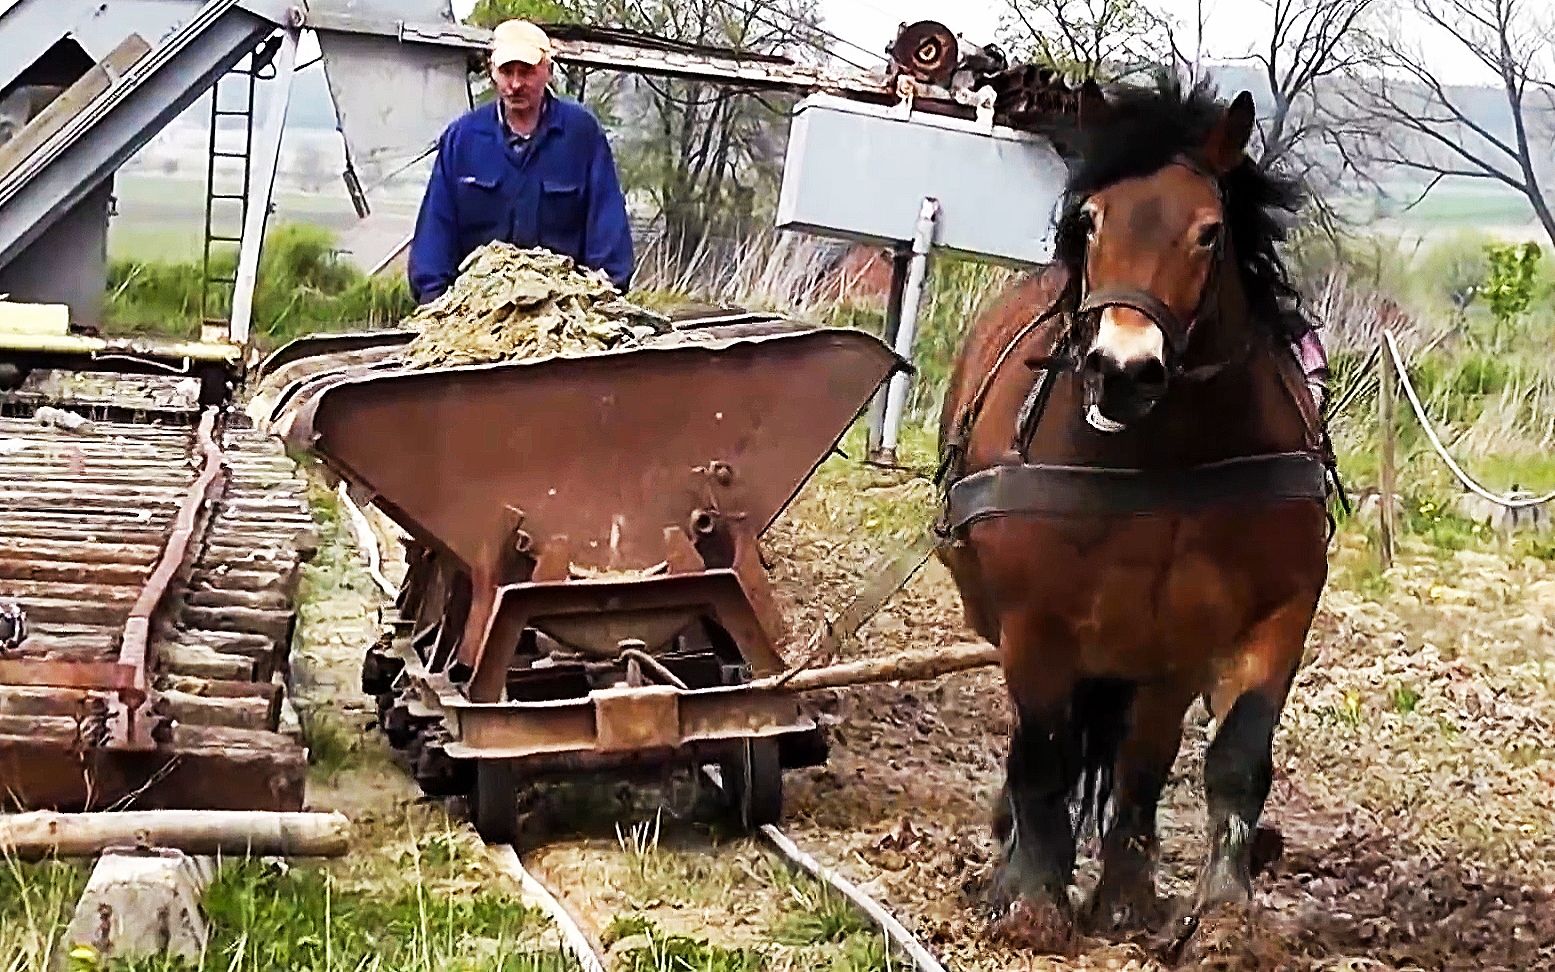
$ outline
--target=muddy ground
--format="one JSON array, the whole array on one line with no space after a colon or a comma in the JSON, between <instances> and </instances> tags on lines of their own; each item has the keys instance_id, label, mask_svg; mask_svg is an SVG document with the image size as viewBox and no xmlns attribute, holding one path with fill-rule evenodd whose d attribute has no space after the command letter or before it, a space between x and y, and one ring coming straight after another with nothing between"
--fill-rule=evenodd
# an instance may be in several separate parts
<instances>
[{"instance_id":1,"label":"muddy ground","mask_svg":"<svg viewBox=\"0 0 1555 972\"><path fill-rule=\"evenodd\" d=\"M1544 561L1488 552L1446 553L1407 543L1396 567L1382 575L1363 533L1352 526L1335 541L1331 582L1309 641L1308 655L1276 739L1276 780L1263 818L1284 832L1284 858L1257 880L1255 905L1206 927L1191 958L1198 967L1234 969L1555 968L1555 754L1549 729L1555 716L1555 571ZM1039 956L992 942L982 893L994 860L988 813L1001 777L1009 720L999 673L986 669L913 685L867 687L839 692L827 701L834 747L827 767L789 773L789 831L887 902L954 969L1158 968L1139 942L1085 939L1068 958ZM886 509L919 506L928 487L923 481L852 475L853 493L875 495L860 513L835 491L808 492L772 537L780 587L794 615L812 621L844 601L890 544L843 531ZM878 654L970 640L949 574L932 562L844 653ZM1160 811L1163 892L1186 896L1203 852L1200 777L1207 713L1195 711ZM1095 880L1087 847L1080 883Z\"/></svg>"},{"instance_id":2,"label":"muddy ground","mask_svg":"<svg viewBox=\"0 0 1555 972\"><path fill-rule=\"evenodd\" d=\"M1234 969L1555 968L1555 678L1555 567L1491 550L1449 553L1406 543L1397 567L1381 574L1362 531L1351 526L1334 541L1332 580L1310 640L1308 656L1276 739L1276 778L1264 818L1284 833L1284 857L1258 879L1254 906L1206 925L1190 958L1196 967ZM920 684L865 687L813 697L831 727L832 754L825 767L789 772L785 831L883 901L954 970L1160 968L1138 941L1083 939L1068 957L1039 956L992 940L982 893L994 860L988 809L1001 779L1009 717L998 672L987 669ZM631 852L628 819L618 840L604 833L528 851L526 858L581 916L592 937L620 953L618 920L631 916L735 950L768 942L794 910L768 856L753 843L714 836L694 815L664 818L664 850ZM834 458L775 526L766 543L778 590L797 637L843 605L925 514L932 493L921 476L874 473ZM316 602L300 666L314 692L302 701L346 712L360 726L365 702L350 684L373 595L357 578L350 589ZM969 641L949 575L931 563L843 651L853 657ZM1207 718L1196 710L1161 809L1163 891L1186 895L1202 853L1199 770ZM433 812L391 765L376 758L314 788L316 805L342 808L367 823L369 838L398 839L407 824ZM865 957L843 960L822 945L784 951L770 968L885 968ZM1087 856L1080 883L1095 879Z\"/></svg>"}]
</instances>

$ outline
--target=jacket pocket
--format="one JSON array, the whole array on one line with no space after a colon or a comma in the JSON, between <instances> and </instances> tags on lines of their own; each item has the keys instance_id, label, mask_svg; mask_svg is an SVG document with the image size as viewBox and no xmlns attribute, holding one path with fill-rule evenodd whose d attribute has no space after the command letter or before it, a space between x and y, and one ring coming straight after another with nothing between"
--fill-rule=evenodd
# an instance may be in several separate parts
<instances>
[{"instance_id":1,"label":"jacket pocket","mask_svg":"<svg viewBox=\"0 0 1555 972\"><path fill-rule=\"evenodd\" d=\"M508 201L503 197L500 177L476 173L460 175L455 179L454 196L460 235L466 240L478 240L477 246L503 235L505 229L503 221L508 209Z\"/></svg>"},{"instance_id":2,"label":"jacket pocket","mask_svg":"<svg viewBox=\"0 0 1555 972\"><path fill-rule=\"evenodd\" d=\"M586 218L583 189L579 183L559 180L543 180L541 186L540 210L538 218L542 241L550 248L579 257Z\"/></svg>"}]
</instances>

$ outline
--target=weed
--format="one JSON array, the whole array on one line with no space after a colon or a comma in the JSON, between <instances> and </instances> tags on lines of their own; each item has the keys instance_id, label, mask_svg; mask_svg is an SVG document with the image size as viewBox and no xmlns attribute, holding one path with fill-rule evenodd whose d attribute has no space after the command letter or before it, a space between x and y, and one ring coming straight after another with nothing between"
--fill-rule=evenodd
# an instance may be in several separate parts
<instances>
[{"instance_id":1,"label":"weed","mask_svg":"<svg viewBox=\"0 0 1555 972\"><path fill-rule=\"evenodd\" d=\"M622 948L617 968L624 972L759 972L767 967L766 957L760 951L750 948L730 949L711 944L707 940L679 934L666 934L650 921L639 917L632 923L634 938L642 938Z\"/></svg>"},{"instance_id":2,"label":"weed","mask_svg":"<svg viewBox=\"0 0 1555 972\"><path fill-rule=\"evenodd\" d=\"M328 870L310 867L277 868L256 860L224 864L201 901L211 928L211 940L197 970L231 972L284 969L294 972L333 972L338 969L440 970L481 968L495 972L563 972L576 966L560 952L536 950L532 940L544 920L539 912L502 893L485 890L445 895L428 886L426 873L408 887L368 892L340 885ZM143 962L114 964L117 972L173 972L189 968L188 964L165 957Z\"/></svg>"},{"instance_id":3,"label":"weed","mask_svg":"<svg viewBox=\"0 0 1555 972\"><path fill-rule=\"evenodd\" d=\"M90 872L82 862L57 860L22 862L7 855L0 859L0 970L7 972L30 972L52 968L57 959L58 933L68 922Z\"/></svg>"},{"instance_id":4,"label":"weed","mask_svg":"<svg viewBox=\"0 0 1555 972\"><path fill-rule=\"evenodd\" d=\"M836 943L858 934L867 934L870 928L853 904L826 885L811 881L794 880L788 883L789 898L796 908L783 916L773 931L774 940L784 944L802 946Z\"/></svg>"},{"instance_id":5,"label":"weed","mask_svg":"<svg viewBox=\"0 0 1555 972\"><path fill-rule=\"evenodd\" d=\"M321 779L330 780L354 763L361 749L364 730L350 724L344 715L327 706L315 706L299 712L308 753L308 764Z\"/></svg>"},{"instance_id":6,"label":"weed","mask_svg":"<svg viewBox=\"0 0 1555 972\"><path fill-rule=\"evenodd\" d=\"M1398 685L1393 689L1392 698L1395 710L1401 714L1411 714L1417 706L1420 699L1418 692L1408 685Z\"/></svg>"}]
</instances>

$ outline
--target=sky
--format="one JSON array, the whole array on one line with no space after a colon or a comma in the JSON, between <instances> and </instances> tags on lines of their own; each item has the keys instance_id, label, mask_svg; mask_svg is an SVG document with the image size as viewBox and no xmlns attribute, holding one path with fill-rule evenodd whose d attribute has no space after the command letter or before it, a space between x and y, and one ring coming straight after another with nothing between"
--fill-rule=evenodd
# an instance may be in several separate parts
<instances>
[{"instance_id":1,"label":"sky","mask_svg":"<svg viewBox=\"0 0 1555 972\"><path fill-rule=\"evenodd\" d=\"M847 43L832 43L833 53L871 70L884 65L883 50L894 36L899 24L933 18L972 41L982 43L994 42L1007 0L819 0L824 28ZM1206 21L1203 43L1206 60L1239 57L1266 43L1273 24L1269 0L1204 0ZM1461 47L1412 15L1404 15L1416 22L1424 51L1445 84L1493 83L1494 78ZM1187 31L1183 42L1191 45L1197 16L1197 0L1149 0L1151 7L1180 22ZM455 16L467 16L475 0L450 0Z\"/></svg>"},{"instance_id":2,"label":"sky","mask_svg":"<svg viewBox=\"0 0 1555 972\"><path fill-rule=\"evenodd\" d=\"M870 52L881 51L894 35L899 23L934 18L971 41L982 43L995 41L1001 17L1008 8L1003 0L820 0L824 28L833 34ZM1272 27L1272 12L1267 0L1204 0L1206 19L1204 45L1206 60L1241 56L1267 41ZM1419 29L1418 38L1431 62L1441 74L1445 84L1486 82L1483 66L1431 26L1420 22L1411 15ZM1151 7L1181 23L1187 32L1183 42L1191 45L1197 17L1197 0L1151 0ZM884 60L870 58L858 49L838 43L833 51L866 67L878 67Z\"/></svg>"}]
</instances>

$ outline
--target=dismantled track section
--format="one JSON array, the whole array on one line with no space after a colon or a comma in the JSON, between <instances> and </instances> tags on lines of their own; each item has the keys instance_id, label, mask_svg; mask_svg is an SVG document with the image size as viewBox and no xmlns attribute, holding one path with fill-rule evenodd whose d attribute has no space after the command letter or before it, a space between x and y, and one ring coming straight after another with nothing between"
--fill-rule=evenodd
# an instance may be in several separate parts
<instances>
[{"instance_id":1,"label":"dismantled track section","mask_svg":"<svg viewBox=\"0 0 1555 972\"><path fill-rule=\"evenodd\" d=\"M0 641L0 808L83 810L128 808L298 810L303 804L307 757L294 719L284 718L286 675L301 563L317 547L302 477L276 441L248 427L241 415L214 408L156 408L154 421L104 420L104 410L31 402L19 412L14 403L0 423L0 603L17 605L25 619L25 637Z\"/></svg>"}]
</instances>

